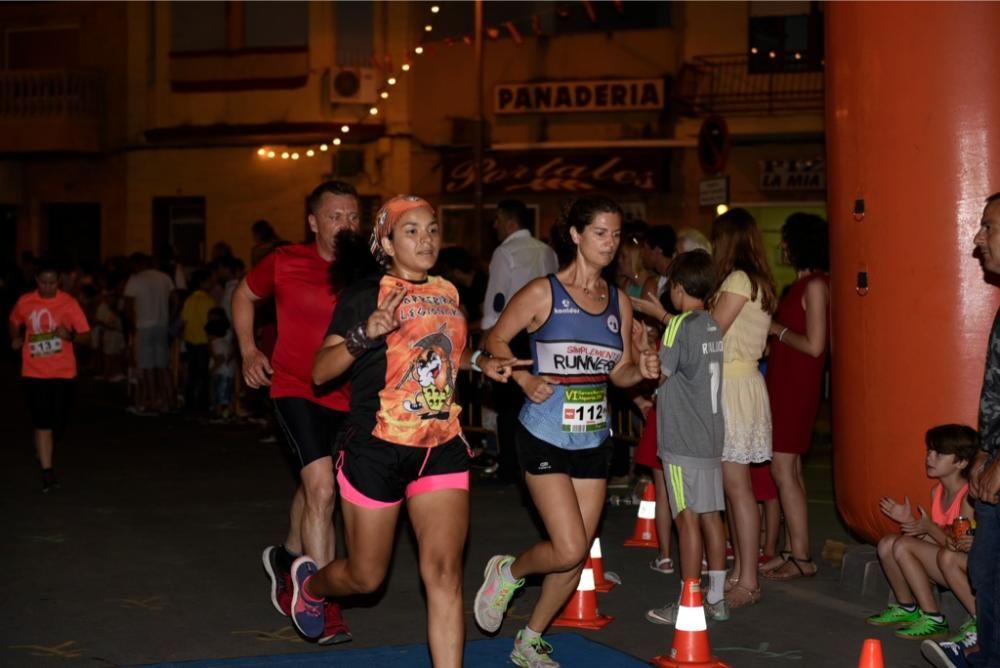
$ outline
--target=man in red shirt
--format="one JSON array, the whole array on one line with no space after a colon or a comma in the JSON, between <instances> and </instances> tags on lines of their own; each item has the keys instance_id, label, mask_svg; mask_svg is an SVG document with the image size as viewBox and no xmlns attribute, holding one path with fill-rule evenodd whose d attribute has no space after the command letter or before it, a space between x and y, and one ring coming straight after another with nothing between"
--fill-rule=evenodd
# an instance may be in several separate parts
<instances>
[{"instance_id":1,"label":"man in red shirt","mask_svg":"<svg viewBox=\"0 0 1000 668\"><path fill-rule=\"evenodd\" d=\"M233 324L240 347L244 379L251 388L269 386L275 412L300 477L300 484L291 504L289 533L283 545L270 546L262 552L264 567L270 577L272 603L280 613L289 616L292 588L289 574L293 560L304 553L323 566L335 557L335 535L332 520L336 494L334 483L334 437L350 405L348 385L314 386L311 379L312 359L324 340L337 300L329 281L330 264L334 257L336 235L343 229L357 230L359 222L358 198L354 187L341 181L328 181L317 187L308 198L308 224L316 236L315 242L280 246L259 261L235 290L232 302ZM254 301L274 296L277 313L278 339L271 361L258 349L253 336ZM326 623L319 644L335 644L352 639L336 603L331 602L325 607Z\"/></svg>"},{"instance_id":2,"label":"man in red shirt","mask_svg":"<svg viewBox=\"0 0 1000 668\"><path fill-rule=\"evenodd\" d=\"M54 437L60 434L67 422L74 378L78 374L72 342L79 336L82 344L90 329L79 303L70 295L58 289L58 273L52 266L40 260L36 274L37 290L23 295L17 302L10 315L10 336L13 350L22 349L22 374L24 391L33 425L36 451L42 470L42 490L45 494L58 485L54 474L53 461Z\"/></svg>"}]
</instances>

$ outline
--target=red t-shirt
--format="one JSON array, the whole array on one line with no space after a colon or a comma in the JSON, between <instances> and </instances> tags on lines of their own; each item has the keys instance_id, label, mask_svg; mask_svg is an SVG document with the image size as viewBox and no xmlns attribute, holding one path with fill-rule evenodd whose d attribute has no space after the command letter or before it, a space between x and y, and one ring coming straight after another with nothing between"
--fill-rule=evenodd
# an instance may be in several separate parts
<instances>
[{"instance_id":1,"label":"red t-shirt","mask_svg":"<svg viewBox=\"0 0 1000 668\"><path fill-rule=\"evenodd\" d=\"M270 393L272 398L295 397L307 399L333 410L346 411L350 408L350 390L347 382L317 387L311 383L311 372L313 360L325 337L337 300L329 284L329 263L318 254L315 244L296 244L278 247L251 269L246 278L249 289L259 298L274 297L277 311L278 335L271 363L274 370Z\"/></svg>"},{"instance_id":2,"label":"red t-shirt","mask_svg":"<svg viewBox=\"0 0 1000 668\"><path fill-rule=\"evenodd\" d=\"M54 332L60 325L71 332L85 333L91 330L78 302L67 293L58 290L53 298L44 298L36 291L24 295L18 300L10 316L10 322L17 327L24 325L25 329L24 343L22 347L22 377L49 379L56 378L70 379L76 377L77 369L72 343L57 336Z\"/></svg>"}]
</instances>

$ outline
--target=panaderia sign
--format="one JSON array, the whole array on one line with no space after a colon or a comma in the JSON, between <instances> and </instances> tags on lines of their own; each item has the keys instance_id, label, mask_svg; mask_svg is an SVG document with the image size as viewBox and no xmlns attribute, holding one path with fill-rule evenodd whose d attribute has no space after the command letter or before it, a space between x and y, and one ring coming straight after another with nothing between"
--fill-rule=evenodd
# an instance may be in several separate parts
<instances>
[{"instance_id":1,"label":"panaderia sign","mask_svg":"<svg viewBox=\"0 0 1000 668\"><path fill-rule=\"evenodd\" d=\"M489 154L484 158L483 181L484 194L495 195L537 192L605 192L650 193L664 190L662 162L664 158L661 151L609 151L553 153L549 152L513 153L501 152ZM474 191L474 162L467 153L444 155L442 191L448 195Z\"/></svg>"},{"instance_id":2,"label":"panaderia sign","mask_svg":"<svg viewBox=\"0 0 1000 668\"><path fill-rule=\"evenodd\" d=\"M586 112L648 110L661 110L665 104L663 79L633 79L624 80L556 81L524 83L507 83L497 84L494 89L494 113L499 114L551 113L556 112Z\"/></svg>"}]
</instances>

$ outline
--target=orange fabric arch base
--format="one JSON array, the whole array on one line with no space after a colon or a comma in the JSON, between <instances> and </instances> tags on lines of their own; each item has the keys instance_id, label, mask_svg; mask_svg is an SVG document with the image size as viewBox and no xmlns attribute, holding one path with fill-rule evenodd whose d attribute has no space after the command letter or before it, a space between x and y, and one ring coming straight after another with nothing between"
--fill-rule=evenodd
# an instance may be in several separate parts
<instances>
[{"instance_id":1,"label":"orange fabric arch base","mask_svg":"<svg viewBox=\"0 0 1000 668\"><path fill-rule=\"evenodd\" d=\"M862 3L827 3L827 152L832 264L832 329L834 467L837 508L850 528L872 543L895 526L877 510L880 497L909 498L928 509L931 482L926 478L924 432L933 425L951 422L976 424L988 332L1000 297L1000 290L986 283L972 249L985 197L1000 189L1000 87L994 85L1000 66L1000 41L996 37L1000 8L999 3ZM859 272L867 276L867 290L858 288Z\"/></svg>"}]
</instances>

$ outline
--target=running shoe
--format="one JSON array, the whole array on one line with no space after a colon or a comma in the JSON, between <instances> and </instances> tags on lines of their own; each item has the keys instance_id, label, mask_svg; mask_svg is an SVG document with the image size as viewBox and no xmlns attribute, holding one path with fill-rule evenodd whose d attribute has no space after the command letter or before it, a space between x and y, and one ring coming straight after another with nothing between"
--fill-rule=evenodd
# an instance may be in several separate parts
<instances>
[{"instance_id":1,"label":"running shoe","mask_svg":"<svg viewBox=\"0 0 1000 668\"><path fill-rule=\"evenodd\" d=\"M865 619L868 624L876 626L889 626L911 624L919 619L921 615L921 611L915 607L913 611L908 611L897 604L890 604L888 608L882 612L871 616Z\"/></svg>"},{"instance_id":2,"label":"running shoe","mask_svg":"<svg viewBox=\"0 0 1000 668\"><path fill-rule=\"evenodd\" d=\"M924 640L921 644L921 654L926 659L936 668L967 668L969 665L962 649L959 645L951 642L947 642L939 643L932 640Z\"/></svg>"},{"instance_id":3,"label":"running shoe","mask_svg":"<svg viewBox=\"0 0 1000 668\"><path fill-rule=\"evenodd\" d=\"M509 581L504 578L501 571L502 566L512 564L515 558L509 555L495 555L488 562L484 571L484 581L477 593L474 603L474 613L475 619L480 628L489 633L496 632L501 626L505 612L513 595L524 583L524 578L515 581Z\"/></svg>"},{"instance_id":4,"label":"running shoe","mask_svg":"<svg viewBox=\"0 0 1000 668\"><path fill-rule=\"evenodd\" d=\"M678 603L675 602L662 607L649 610L645 616L648 621L655 624L666 625L675 625L679 608Z\"/></svg>"},{"instance_id":5,"label":"running shoe","mask_svg":"<svg viewBox=\"0 0 1000 668\"><path fill-rule=\"evenodd\" d=\"M285 616L289 616L291 612L292 586L290 573L281 569L278 560L278 556L281 546L268 546L262 553L263 566L270 580L271 603L279 613Z\"/></svg>"},{"instance_id":6,"label":"running shoe","mask_svg":"<svg viewBox=\"0 0 1000 668\"><path fill-rule=\"evenodd\" d=\"M318 570L316 562L307 556L302 556L295 560L291 570L293 589L291 611L291 616L295 626L307 638L319 638L322 634L325 626L324 599L312 599L304 589L306 583Z\"/></svg>"},{"instance_id":7,"label":"running shoe","mask_svg":"<svg viewBox=\"0 0 1000 668\"><path fill-rule=\"evenodd\" d=\"M959 628L956 634L949 638L948 642L958 645L964 650L968 650L978 644L977 622L975 617L969 617Z\"/></svg>"},{"instance_id":8,"label":"running shoe","mask_svg":"<svg viewBox=\"0 0 1000 668\"><path fill-rule=\"evenodd\" d=\"M323 631L318 640L318 644L323 645L332 645L345 643L352 641L352 635L350 630L343 619L340 605L332 601L327 601L325 607L325 622Z\"/></svg>"},{"instance_id":9,"label":"running shoe","mask_svg":"<svg viewBox=\"0 0 1000 668\"><path fill-rule=\"evenodd\" d=\"M553 647L540 636L535 637L525 642L522 638L523 631L519 631L516 637L513 650L510 656L511 661L516 665L522 668L559 668L559 664L551 658Z\"/></svg>"},{"instance_id":10,"label":"running shoe","mask_svg":"<svg viewBox=\"0 0 1000 668\"><path fill-rule=\"evenodd\" d=\"M730 611L728 603L724 597L714 604L706 603L704 605L707 618L713 621L728 621L730 618Z\"/></svg>"},{"instance_id":11,"label":"running shoe","mask_svg":"<svg viewBox=\"0 0 1000 668\"><path fill-rule=\"evenodd\" d=\"M675 572L675 567L671 557L662 557L658 557L651 561L649 564L650 569L657 572L665 574L671 574Z\"/></svg>"},{"instance_id":12,"label":"running shoe","mask_svg":"<svg viewBox=\"0 0 1000 668\"><path fill-rule=\"evenodd\" d=\"M913 640L938 639L944 639L948 637L949 628L947 622L942 617L940 621L921 611L919 619L912 623L897 630L894 634L900 638Z\"/></svg>"},{"instance_id":13,"label":"running shoe","mask_svg":"<svg viewBox=\"0 0 1000 668\"><path fill-rule=\"evenodd\" d=\"M42 472L41 481L41 489L42 493L46 494L55 489L60 489L61 486L58 480L55 476L54 471L50 469Z\"/></svg>"}]
</instances>

